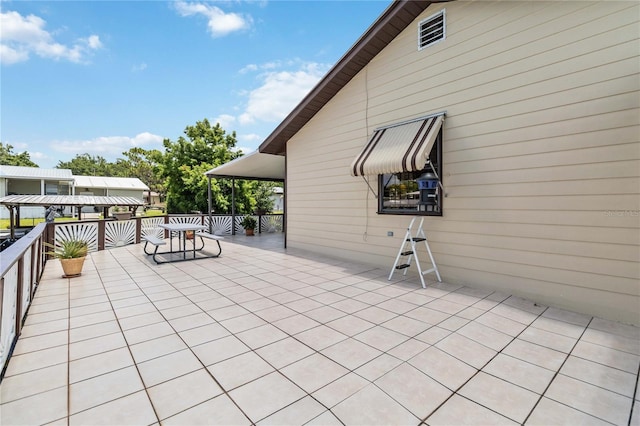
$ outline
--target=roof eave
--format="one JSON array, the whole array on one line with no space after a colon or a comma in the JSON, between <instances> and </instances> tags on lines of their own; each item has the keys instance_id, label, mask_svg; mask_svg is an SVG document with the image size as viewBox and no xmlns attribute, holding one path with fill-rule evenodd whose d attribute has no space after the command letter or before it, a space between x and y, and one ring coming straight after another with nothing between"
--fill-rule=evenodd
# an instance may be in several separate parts
<instances>
[{"instance_id":1,"label":"roof eave","mask_svg":"<svg viewBox=\"0 0 640 426\"><path fill-rule=\"evenodd\" d=\"M262 143L259 148L260 152L279 155L284 155L286 142L292 137L336 94L423 11L434 1L400 1L393 2L365 32L347 52Z\"/></svg>"}]
</instances>

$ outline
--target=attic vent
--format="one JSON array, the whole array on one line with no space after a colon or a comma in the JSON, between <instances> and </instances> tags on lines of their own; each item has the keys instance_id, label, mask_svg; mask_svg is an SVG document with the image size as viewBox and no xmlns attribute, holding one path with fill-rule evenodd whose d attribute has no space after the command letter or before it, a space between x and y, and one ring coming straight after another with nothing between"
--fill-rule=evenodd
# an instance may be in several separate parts
<instances>
[{"instance_id":1,"label":"attic vent","mask_svg":"<svg viewBox=\"0 0 640 426\"><path fill-rule=\"evenodd\" d=\"M420 50L445 39L445 9L423 20L419 24L419 31L418 38L419 44L418 48Z\"/></svg>"}]
</instances>

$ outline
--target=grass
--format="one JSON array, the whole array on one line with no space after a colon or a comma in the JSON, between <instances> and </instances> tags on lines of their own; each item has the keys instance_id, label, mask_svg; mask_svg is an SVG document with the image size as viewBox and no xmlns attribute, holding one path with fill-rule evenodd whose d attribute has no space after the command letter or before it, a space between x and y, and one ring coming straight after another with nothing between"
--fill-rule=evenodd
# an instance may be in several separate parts
<instances>
[{"instance_id":1,"label":"grass","mask_svg":"<svg viewBox=\"0 0 640 426\"><path fill-rule=\"evenodd\" d=\"M33 227L38 224L46 220L43 218L21 218L19 227ZM149 210L141 216L145 217L162 216L166 214L159 210ZM10 229L10 223L9 219L0 219L0 229ZM74 217L56 217L55 222L75 221L78 219ZM100 215L99 219L102 219L102 215Z\"/></svg>"},{"instance_id":2,"label":"grass","mask_svg":"<svg viewBox=\"0 0 640 426\"><path fill-rule=\"evenodd\" d=\"M21 218L19 227L32 227L46 220L43 218ZM10 219L0 219L0 229L10 229ZM78 218L68 217L61 217L54 220L57 222L74 221Z\"/></svg>"}]
</instances>

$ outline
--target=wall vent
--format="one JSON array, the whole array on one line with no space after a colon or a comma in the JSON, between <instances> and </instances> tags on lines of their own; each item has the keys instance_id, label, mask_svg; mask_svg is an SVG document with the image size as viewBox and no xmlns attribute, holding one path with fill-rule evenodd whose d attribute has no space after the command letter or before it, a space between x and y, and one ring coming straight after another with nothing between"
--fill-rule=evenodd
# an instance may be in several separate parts
<instances>
[{"instance_id":1,"label":"wall vent","mask_svg":"<svg viewBox=\"0 0 640 426\"><path fill-rule=\"evenodd\" d=\"M445 39L445 9L419 22L418 43L418 50L420 50Z\"/></svg>"}]
</instances>

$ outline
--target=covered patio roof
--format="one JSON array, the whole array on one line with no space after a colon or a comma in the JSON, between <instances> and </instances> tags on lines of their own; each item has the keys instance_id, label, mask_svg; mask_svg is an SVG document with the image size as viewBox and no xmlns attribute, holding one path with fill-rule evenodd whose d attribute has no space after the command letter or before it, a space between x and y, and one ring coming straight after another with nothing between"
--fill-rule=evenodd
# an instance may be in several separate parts
<instances>
[{"instance_id":1,"label":"covered patio roof","mask_svg":"<svg viewBox=\"0 0 640 426\"><path fill-rule=\"evenodd\" d=\"M87 196L65 195L8 195L10 196L0 197L0 205L4 205L8 207L23 206L43 206L45 207L53 205L60 206L89 206L108 207L117 205L135 207L144 205L144 202L134 197L110 196Z\"/></svg>"},{"instance_id":2,"label":"covered patio roof","mask_svg":"<svg viewBox=\"0 0 640 426\"><path fill-rule=\"evenodd\" d=\"M280 181L285 181L285 156L266 154L255 151L210 170L205 173L208 177L241 178L242 179L261 180Z\"/></svg>"},{"instance_id":3,"label":"covered patio roof","mask_svg":"<svg viewBox=\"0 0 640 426\"><path fill-rule=\"evenodd\" d=\"M10 196L0 197L0 204L6 207L10 212L10 238L15 239L15 228L19 228L20 218L20 206L40 206L45 207L54 206L69 206L76 207L79 221L81 218L81 208L84 206L92 206L101 207L105 209L112 206L126 206L131 208L134 212L139 206L143 206L144 202L134 197L110 196L86 196L64 195L8 195Z\"/></svg>"}]
</instances>

